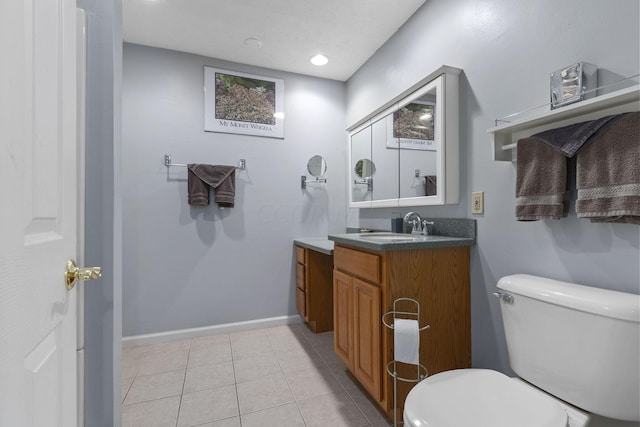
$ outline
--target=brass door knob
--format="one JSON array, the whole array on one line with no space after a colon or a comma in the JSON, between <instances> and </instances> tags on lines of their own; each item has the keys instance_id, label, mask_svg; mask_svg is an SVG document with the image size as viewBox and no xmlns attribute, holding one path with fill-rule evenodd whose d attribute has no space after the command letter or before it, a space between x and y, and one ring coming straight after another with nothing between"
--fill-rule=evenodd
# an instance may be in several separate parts
<instances>
[{"instance_id":1,"label":"brass door knob","mask_svg":"<svg viewBox=\"0 0 640 427\"><path fill-rule=\"evenodd\" d=\"M97 267L79 268L76 263L73 259L69 259L66 264L65 281L66 288L70 290L75 286L75 283L79 280L87 281L90 280L94 280L101 277L101 267Z\"/></svg>"}]
</instances>

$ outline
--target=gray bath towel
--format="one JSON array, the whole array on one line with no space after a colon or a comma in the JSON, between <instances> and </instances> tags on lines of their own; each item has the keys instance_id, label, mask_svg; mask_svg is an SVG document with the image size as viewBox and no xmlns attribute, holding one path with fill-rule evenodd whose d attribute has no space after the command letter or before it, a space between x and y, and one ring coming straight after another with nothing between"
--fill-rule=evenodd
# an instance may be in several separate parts
<instances>
[{"instance_id":1,"label":"gray bath towel","mask_svg":"<svg viewBox=\"0 0 640 427\"><path fill-rule=\"evenodd\" d=\"M556 149L537 138L530 137L518 140L517 151L516 197L516 218L520 221L532 221L544 219L559 219L568 215L568 176L567 172L569 159Z\"/></svg>"},{"instance_id":2,"label":"gray bath towel","mask_svg":"<svg viewBox=\"0 0 640 427\"><path fill-rule=\"evenodd\" d=\"M551 146L556 148L568 157L573 157L578 150L592 137L599 133L603 132L609 127L614 124L617 119L619 119L620 115L610 115L599 119L575 124L542 132L531 136L538 138Z\"/></svg>"},{"instance_id":3,"label":"gray bath towel","mask_svg":"<svg viewBox=\"0 0 640 427\"><path fill-rule=\"evenodd\" d=\"M576 210L578 217L591 218L592 222L616 222L640 224L640 112L620 114L613 125L590 140L577 154L576 178L578 191Z\"/></svg>"},{"instance_id":4,"label":"gray bath towel","mask_svg":"<svg viewBox=\"0 0 640 427\"><path fill-rule=\"evenodd\" d=\"M233 207L235 194L235 166L214 165L200 164L188 164L188 203L192 206L207 206L209 203L209 189L213 188L215 192L214 202L220 207Z\"/></svg>"}]
</instances>

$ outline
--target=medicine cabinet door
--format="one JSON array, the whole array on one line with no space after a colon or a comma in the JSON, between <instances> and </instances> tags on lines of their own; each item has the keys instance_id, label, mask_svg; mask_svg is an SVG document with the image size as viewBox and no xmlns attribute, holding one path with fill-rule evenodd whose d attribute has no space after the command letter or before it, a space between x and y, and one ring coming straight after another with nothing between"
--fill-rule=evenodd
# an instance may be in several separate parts
<instances>
[{"instance_id":1,"label":"medicine cabinet door","mask_svg":"<svg viewBox=\"0 0 640 427\"><path fill-rule=\"evenodd\" d=\"M443 140L443 126L444 122L442 93L444 76L440 76L400 102L397 109L393 114L393 135L396 139L399 153L399 197L403 206L431 204L443 204L443 188L445 183L443 178L444 152L442 148Z\"/></svg>"},{"instance_id":2,"label":"medicine cabinet door","mask_svg":"<svg viewBox=\"0 0 640 427\"><path fill-rule=\"evenodd\" d=\"M376 172L373 189L372 200L371 207L393 207L398 206L399 188L399 153L397 149L392 135L393 117L393 112L385 112L376 118L372 119L371 129L372 139L372 158L376 166Z\"/></svg>"},{"instance_id":3,"label":"medicine cabinet door","mask_svg":"<svg viewBox=\"0 0 640 427\"><path fill-rule=\"evenodd\" d=\"M366 125L361 127L350 134L350 172L348 176L350 177L350 206L359 207L370 207L373 191L373 179L376 173L376 168L371 159L372 155L371 150L371 128L368 122Z\"/></svg>"}]
</instances>

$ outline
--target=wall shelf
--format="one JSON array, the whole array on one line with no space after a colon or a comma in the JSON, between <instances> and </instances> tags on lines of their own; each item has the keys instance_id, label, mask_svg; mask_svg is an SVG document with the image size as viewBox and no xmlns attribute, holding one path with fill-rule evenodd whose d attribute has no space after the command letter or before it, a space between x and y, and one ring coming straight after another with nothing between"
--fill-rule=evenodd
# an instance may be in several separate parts
<instances>
[{"instance_id":1,"label":"wall shelf","mask_svg":"<svg viewBox=\"0 0 640 427\"><path fill-rule=\"evenodd\" d=\"M633 86L566 106L552 110L547 106L544 112L513 120L513 121L490 128L486 131L492 135L494 161L515 161L517 139L554 128L599 118L607 115L635 111L640 111L640 84L634 84Z\"/></svg>"}]
</instances>

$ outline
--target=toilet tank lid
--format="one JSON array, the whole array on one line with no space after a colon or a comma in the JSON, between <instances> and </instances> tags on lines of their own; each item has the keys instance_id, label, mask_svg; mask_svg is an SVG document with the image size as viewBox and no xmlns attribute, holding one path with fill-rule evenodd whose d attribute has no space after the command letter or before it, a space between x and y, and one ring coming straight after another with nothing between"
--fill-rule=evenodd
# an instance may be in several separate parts
<instances>
[{"instance_id":1,"label":"toilet tank lid","mask_svg":"<svg viewBox=\"0 0 640 427\"><path fill-rule=\"evenodd\" d=\"M516 274L500 278L497 287L504 291L557 305L606 317L640 323L640 295L586 286L547 278L524 274Z\"/></svg>"}]
</instances>

